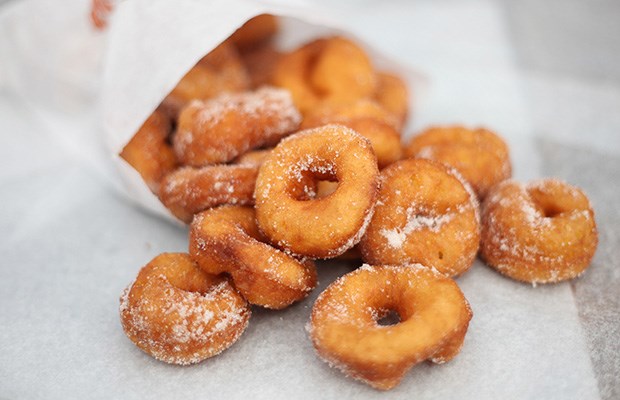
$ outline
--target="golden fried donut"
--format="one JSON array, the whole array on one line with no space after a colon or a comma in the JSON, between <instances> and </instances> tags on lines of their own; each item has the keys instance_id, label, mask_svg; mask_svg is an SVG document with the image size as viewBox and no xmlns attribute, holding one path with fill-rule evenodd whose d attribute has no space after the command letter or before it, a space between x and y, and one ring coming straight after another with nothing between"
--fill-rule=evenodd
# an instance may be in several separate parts
<instances>
[{"instance_id":1,"label":"golden fried donut","mask_svg":"<svg viewBox=\"0 0 620 400\"><path fill-rule=\"evenodd\" d=\"M298 128L301 117L292 102L290 95L286 90L268 87L264 87L256 91L233 94L225 94L206 102L194 101L182 111L179 120L177 131L173 139L174 148L180 161L191 166L201 166L229 161L251 149L275 143Z\"/></svg>"},{"instance_id":2,"label":"golden fried donut","mask_svg":"<svg viewBox=\"0 0 620 400\"><path fill-rule=\"evenodd\" d=\"M268 14L261 14L250 19L239 28L230 36L229 41L242 51L245 51L269 40L278 32L279 26L278 18L276 16Z\"/></svg>"},{"instance_id":3,"label":"golden fried donut","mask_svg":"<svg viewBox=\"0 0 620 400\"><path fill-rule=\"evenodd\" d=\"M257 88L261 86L271 84L273 73L282 53L275 48L272 44L267 43L267 44L257 46L240 54L248 73L252 88Z\"/></svg>"},{"instance_id":4,"label":"golden fried donut","mask_svg":"<svg viewBox=\"0 0 620 400\"><path fill-rule=\"evenodd\" d=\"M504 181L493 188L483 203L482 216L481 254L488 264L501 273L516 280L532 283L553 283L575 278L585 271L594 256L598 242L598 237L593 210L587 197L581 190L564 182L553 179L545 179L524 185L512 180Z\"/></svg>"},{"instance_id":5,"label":"golden fried donut","mask_svg":"<svg viewBox=\"0 0 620 400\"><path fill-rule=\"evenodd\" d=\"M226 92L240 92L250 89L250 79L247 71L235 47L227 42L223 42L198 62L177 84L163 102L165 106L171 110L174 115L178 115L181 109L192 100L204 100L212 98Z\"/></svg>"},{"instance_id":6,"label":"golden fried donut","mask_svg":"<svg viewBox=\"0 0 620 400\"><path fill-rule=\"evenodd\" d=\"M470 184L480 199L484 198L491 187L511 176L511 167L508 148L504 141L498 136L492 132L483 128L469 129L459 126L450 126L446 127L433 127L414 137L405 150L408 157L415 157L431 159L444 163L457 169Z\"/></svg>"},{"instance_id":7,"label":"golden fried donut","mask_svg":"<svg viewBox=\"0 0 620 400\"><path fill-rule=\"evenodd\" d=\"M377 88L373 98L386 110L391 113L397 122L396 129L400 131L406 122L409 108L408 93L407 87L404 81L395 75L384 72L377 72Z\"/></svg>"},{"instance_id":8,"label":"golden fried donut","mask_svg":"<svg viewBox=\"0 0 620 400\"><path fill-rule=\"evenodd\" d=\"M313 307L309 331L311 339L319 355L331 365L339 369L348 376L362 381L377 389L388 390L398 385L407 371L413 366L425 360L441 363L451 360L460 352L472 313L468 303L455 282L432 269L418 264L400 266L364 266L339 278L320 294ZM399 321L392 325L380 325L381 320L391 312L397 313Z\"/></svg>"},{"instance_id":9,"label":"golden fried donut","mask_svg":"<svg viewBox=\"0 0 620 400\"><path fill-rule=\"evenodd\" d=\"M157 359L168 363L184 365L196 363L218 354L232 345L244 331L252 314L247 303L230 284L227 279L204 273L195 265L187 254L179 253L165 253L158 256L141 269L136 279L123 293L120 299L120 314L122 326L129 339L142 350Z\"/></svg>"},{"instance_id":10,"label":"golden fried donut","mask_svg":"<svg viewBox=\"0 0 620 400\"><path fill-rule=\"evenodd\" d=\"M353 120L338 122L354 130L370 140L377 158L379 168L382 169L402 158L403 152L400 137L397 131L385 123L375 119L369 118L361 118Z\"/></svg>"},{"instance_id":11,"label":"golden fried donut","mask_svg":"<svg viewBox=\"0 0 620 400\"><path fill-rule=\"evenodd\" d=\"M289 89L297 106L304 113L317 106L320 102L328 102L334 104L347 104L361 98L371 97L375 91L377 83L374 69L370 60L365 51L348 39L341 37L331 37L314 40L290 53L283 55L277 64L273 76L273 84Z\"/></svg>"},{"instance_id":12,"label":"golden fried donut","mask_svg":"<svg viewBox=\"0 0 620 400\"><path fill-rule=\"evenodd\" d=\"M161 202L178 218L187 223L191 222L193 215L203 210L224 204L254 205L253 195L259 166L241 165L218 165L202 167L197 169L192 167L182 167L168 174L163 179L159 195Z\"/></svg>"},{"instance_id":13,"label":"golden fried donut","mask_svg":"<svg viewBox=\"0 0 620 400\"><path fill-rule=\"evenodd\" d=\"M386 264L397 265L415 263L431 266L449 276L460 275L470 268L475 258L479 245L479 229L478 206L476 198L467 184L459 179L457 173L436 162L420 159L401 160L381 171L381 186L374 215L366 232L359 245L362 252L364 261L374 264Z\"/></svg>"},{"instance_id":14,"label":"golden fried donut","mask_svg":"<svg viewBox=\"0 0 620 400\"><path fill-rule=\"evenodd\" d=\"M250 207L230 206L224 206L208 210L196 215L191 225L189 240L189 251L191 256L204 271L214 274L229 273L236 288L250 303L273 309L281 309L306 297L317 284L316 266L310 261L300 261L265 243L265 239L259 231L256 225L254 210Z\"/></svg>"},{"instance_id":15,"label":"golden fried donut","mask_svg":"<svg viewBox=\"0 0 620 400\"><path fill-rule=\"evenodd\" d=\"M158 193L159 189L160 183L164 175L175 168L177 163L176 157L172 148L168 142L168 137L172 130L170 118L162 109L158 109L153 112L123 149L119 155L132 166L142 177L153 193Z\"/></svg>"},{"instance_id":16,"label":"golden fried donut","mask_svg":"<svg viewBox=\"0 0 620 400\"><path fill-rule=\"evenodd\" d=\"M350 129L340 125L327 125L322 127L302 131L281 141L260 168L255 191L257 222L262 232L276 245L294 254L314 258L330 258L340 255L357 243L363 234L373 213L378 185L378 171L376 158L368 140ZM338 187L333 193L322 198L316 198L316 187L319 180L338 180Z\"/></svg>"},{"instance_id":17,"label":"golden fried donut","mask_svg":"<svg viewBox=\"0 0 620 400\"><path fill-rule=\"evenodd\" d=\"M379 168L383 168L402 158L402 149L399 132L394 127L396 123L395 119L375 102L367 99L363 99L349 105L339 106L325 106L317 108L305 116L301 126L302 130L332 123L341 124L354 130L370 140L377 157Z\"/></svg>"},{"instance_id":18,"label":"golden fried donut","mask_svg":"<svg viewBox=\"0 0 620 400\"><path fill-rule=\"evenodd\" d=\"M376 89L376 78L374 69L368 56L363 49L350 40L340 37L334 37L327 39L319 57L314 60L310 77L311 85L329 101L338 104L349 103L357 99L370 96Z\"/></svg>"}]
</instances>

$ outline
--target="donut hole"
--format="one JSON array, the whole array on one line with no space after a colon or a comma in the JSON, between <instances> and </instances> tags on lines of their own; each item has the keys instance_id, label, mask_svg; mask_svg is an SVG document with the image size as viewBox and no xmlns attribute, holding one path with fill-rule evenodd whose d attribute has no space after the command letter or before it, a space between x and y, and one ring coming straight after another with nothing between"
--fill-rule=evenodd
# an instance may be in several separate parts
<instances>
[{"instance_id":1,"label":"donut hole","mask_svg":"<svg viewBox=\"0 0 620 400\"><path fill-rule=\"evenodd\" d=\"M553 218L561 214L571 211L567 204L563 204L559 198L550 195L539 190L530 190L529 193L532 200L536 206L538 208L545 218Z\"/></svg>"},{"instance_id":2,"label":"donut hole","mask_svg":"<svg viewBox=\"0 0 620 400\"><path fill-rule=\"evenodd\" d=\"M316 199L324 198L335 192L338 186L338 181L334 179L328 179L326 180L321 180L317 181Z\"/></svg>"},{"instance_id":3,"label":"donut hole","mask_svg":"<svg viewBox=\"0 0 620 400\"><path fill-rule=\"evenodd\" d=\"M377 315L375 321L377 325L382 326L391 326L399 324L402 320L400 314L396 310L392 309L377 310Z\"/></svg>"},{"instance_id":4,"label":"donut hole","mask_svg":"<svg viewBox=\"0 0 620 400\"><path fill-rule=\"evenodd\" d=\"M553 218L558 215L564 212L560 209L555 207L546 207L548 208L543 208L542 211L545 218Z\"/></svg>"},{"instance_id":5,"label":"donut hole","mask_svg":"<svg viewBox=\"0 0 620 400\"><path fill-rule=\"evenodd\" d=\"M296 201L306 201L315 200L327 197L337 190L339 182L335 165L330 162L322 160L313 160L312 162L304 163L291 170L291 179L289 181L289 193Z\"/></svg>"}]
</instances>

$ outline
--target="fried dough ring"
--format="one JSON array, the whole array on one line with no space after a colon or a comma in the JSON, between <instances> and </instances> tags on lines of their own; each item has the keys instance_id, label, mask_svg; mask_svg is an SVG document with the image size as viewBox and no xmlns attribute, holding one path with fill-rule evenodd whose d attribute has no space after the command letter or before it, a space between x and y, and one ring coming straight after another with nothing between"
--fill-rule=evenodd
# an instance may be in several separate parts
<instances>
[{"instance_id":1,"label":"fried dough ring","mask_svg":"<svg viewBox=\"0 0 620 400\"><path fill-rule=\"evenodd\" d=\"M286 88L291 91L295 103L304 114L323 102L334 104L347 104L361 98L371 97L375 91L377 83L373 65L364 50L348 39L341 37L333 37L314 40L290 53L283 55L276 66L273 76L274 85Z\"/></svg>"},{"instance_id":2,"label":"fried dough ring","mask_svg":"<svg viewBox=\"0 0 620 400\"><path fill-rule=\"evenodd\" d=\"M386 110L392 115L397 122L396 129L400 131L406 122L408 115L409 108L408 91L407 87L404 81L396 75L385 72L377 72L377 88L373 98Z\"/></svg>"},{"instance_id":3,"label":"fried dough ring","mask_svg":"<svg viewBox=\"0 0 620 400\"><path fill-rule=\"evenodd\" d=\"M328 106L320 107L306 115L300 129L307 129L331 123L341 124L354 130L370 140L377 157L379 168L381 169L397 161L402 158L402 149L399 132L395 128L397 121L374 101L363 99L352 104L343 106Z\"/></svg>"},{"instance_id":4,"label":"fried dough ring","mask_svg":"<svg viewBox=\"0 0 620 400\"><path fill-rule=\"evenodd\" d=\"M157 109L149 117L123 149L119 156L129 163L141 176L152 192L157 194L159 191L160 183L165 174L171 171L176 167L177 163L176 157L172 148L168 142L168 138L172 128L170 119L166 113L161 109Z\"/></svg>"},{"instance_id":5,"label":"fried dough ring","mask_svg":"<svg viewBox=\"0 0 620 400\"><path fill-rule=\"evenodd\" d=\"M384 169L381 174L381 186L374 215L366 232L360 243L364 261L374 264L386 264L397 265L415 263L431 266L449 276L460 275L469 269L473 263L479 246L479 229L478 204L475 196L467 184L459 179L455 172L436 162L420 159L410 159L400 161Z\"/></svg>"},{"instance_id":6,"label":"fried dough ring","mask_svg":"<svg viewBox=\"0 0 620 400\"><path fill-rule=\"evenodd\" d=\"M257 88L264 85L268 85L271 83L274 70L282 55L283 54L270 44L263 44L242 53L241 56L248 73L252 87Z\"/></svg>"},{"instance_id":7,"label":"fried dough ring","mask_svg":"<svg viewBox=\"0 0 620 400\"><path fill-rule=\"evenodd\" d=\"M401 266L364 266L341 277L320 294L313 307L310 328L310 336L319 355L331 365L339 369L348 376L362 381L377 389L388 390L399 384L405 374L412 366L425 360L441 363L448 361L455 357L461 349L472 313L468 303L455 282L432 269L418 264ZM386 326L378 322L391 311L397 313L401 322Z\"/></svg>"},{"instance_id":8,"label":"fried dough ring","mask_svg":"<svg viewBox=\"0 0 620 400\"><path fill-rule=\"evenodd\" d=\"M276 245L294 254L314 258L330 258L340 255L357 243L363 234L373 213L378 185L378 172L376 158L368 140L350 129L340 125L327 125L317 128L303 131L281 141L260 168L255 191L257 222L262 232ZM322 198L316 198L316 180L336 180L340 183L334 192Z\"/></svg>"},{"instance_id":9,"label":"fried dough ring","mask_svg":"<svg viewBox=\"0 0 620 400\"><path fill-rule=\"evenodd\" d=\"M449 126L445 127L433 127L414 137L405 150L408 157L416 157L436 160L457 169L470 184L480 199L484 198L491 187L511 176L511 167L508 147L502 139L491 131L482 128L470 129L460 126Z\"/></svg>"},{"instance_id":10,"label":"fried dough ring","mask_svg":"<svg viewBox=\"0 0 620 400\"><path fill-rule=\"evenodd\" d=\"M587 197L581 190L564 182L553 179L545 179L524 185L511 180L504 181L492 189L482 207L482 227L481 254L488 264L501 273L513 279L534 284L541 283L553 283L575 278L584 272L590 264L598 245L598 236L593 210Z\"/></svg>"},{"instance_id":11,"label":"fried dough ring","mask_svg":"<svg viewBox=\"0 0 620 400\"><path fill-rule=\"evenodd\" d=\"M192 223L189 236L191 256L204 271L214 274L229 273L236 288L250 303L273 309L281 309L306 297L317 284L316 266L310 261L302 262L268 245L256 226L255 213L251 207L224 206L197 214Z\"/></svg>"},{"instance_id":12,"label":"fried dough ring","mask_svg":"<svg viewBox=\"0 0 620 400\"><path fill-rule=\"evenodd\" d=\"M190 167L182 167L165 176L162 182L159 197L163 204L178 218L186 223L191 222L193 215L206 209L225 204L254 205L253 195L259 166L243 165L217 165L215 166L208 166L197 169Z\"/></svg>"},{"instance_id":13,"label":"fried dough ring","mask_svg":"<svg viewBox=\"0 0 620 400\"><path fill-rule=\"evenodd\" d=\"M173 140L174 148L180 161L191 166L201 166L229 161L251 149L275 143L298 127L301 117L292 102L290 95L287 90L265 87L256 91L233 94L225 94L206 102L194 101L181 112L178 128Z\"/></svg>"},{"instance_id":14,"label":"fried dough ring","mask_svg":"<svg viewBox=\"0 0 620 400\"><path fill-rule=\"evenodd\" d=\"M157 359L168 363L182 365L193 364L218 354L232 345L244 331L252 314L247 303L230 284L227 279L206 274L196 266L187 254L179 253L165 253L159 255L141 269L136 279L123 293L120 300L120 314L122 326L129 339L142 350Z\"/></svg>"},{"instance_id":15,"label":"fried dough ring","mask_svg":"<svg viewBox=\"0 0 620 400\"><path fill-rule=\"evenodd\" d=\"M243 62L238 52L234 46L225 41L205 56L193 67L186 74L164 100L164 106L170 109L173 115L177 115L183 107L193 100L207 100L228 92L240 92L250 89L250 78Z\"/></svg>"},{"instance_id":16,"label":"fried dough ring","mask_svg":"<svg viewBox=\"0 0 620 400\"><path fill-rule=\"evenodd\" d=\"M376 154L379 168L382 169L401 159L403 154L400 136L392 127L385 123L375 119L367 118L361 118L352 120L339 122L334 120L335 123L340 123L354 130L369 139Z\"/></svg>"}]
</instances>

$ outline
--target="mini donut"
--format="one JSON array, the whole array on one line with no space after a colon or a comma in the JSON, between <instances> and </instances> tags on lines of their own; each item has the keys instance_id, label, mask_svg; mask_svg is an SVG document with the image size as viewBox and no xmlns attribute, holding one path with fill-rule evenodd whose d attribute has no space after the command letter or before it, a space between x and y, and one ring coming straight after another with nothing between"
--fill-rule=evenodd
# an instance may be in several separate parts
<instances>
[{"instance_id":1,"label":"mini donut","mask_svg":"<svg viewBox=\"0 0 620 400\"><path fill-rule=\"evenodd\" d=\"M377 72L377 88L374 94L374 99L386 110L394 117L397 122L396 129L400 131L406 122L409 108L408 91L407 86L403 80L396 75L385 72Z\"/></svg>"},{"instance_id":2,"label":"mini donut","mask_svg":"<svg viewBox=\"0 0 620 400\"><path fill-rule=\"evenodd\" d=\"M267 43L241 53L242 60L248 72L252 88L257 88L271 83L274 70L282 55L272 44Z\"/></svg>"},{"instance_id":3,"label":"mini donut","mask_svg":"<svg viewBox=\"0 0 620 400\"><path fill-rule=\"evenodd\" d=\"M177 163L176 156L168 140L172 127L170 119L166 113L161 109L156 109L148 118L121 152L119 156L129 163L141 176L153 193L158 193L161 180L165 175L176 167Z\"/></svg>"},{"instance_id":4,"label":"mini donut","mask_svg":"<svg viewBox=\"0 0 620 400\"><path fill-rule=\"evenodd\" d=\"M157 359L168 363L183 365L193 364L218 354L232 345L244 331L248 323L251 313L249 306L225 278L207 274L198 268L186 253L165 253L159 255L141 269L136 279L123 293L120 299L120 316L123 329L130 340L143 351Z\"/></svg>"},{"instance_id":5,"label":"mini donut","mask_svg":"<svg viewBox=\"0 0 620 400\"><path fill-rule=\"evenodd\" d=\"M256 91L233 94L225 94L206 102L194 101L182 111L179 120L177 131L173 139L174 148L179 159L182 163L196 167L211 164L227 162L251 149L275 143L283 137L297 129L301 120L301 116L293 104L290 94L285 90L268 87L264 87Z\"/></svg>"},{"instance_id":6,"label":"mini donut","mask_svg":"<svg viewBox=\"0 0 620 400\"><path fill-rule=\"evenodd\" d=\"M282 87L290 91L293 100L300 112L304 113L316 107L320 101L320 97L308 82L308 78L311 68L311 61L317 57L325 39L320 39L309 43L289 53L283 54L276 64L272 76L272 84L278 87Z\"/></svg>"},{"instance_id":7,"label":"mini donut","mask_svg":"<svg viewBox=\"0 0 620 400\"><path fill-rule=\"evenodd\" d=\"M472 313L467 301L455 282L432 269L418 264L400 266L364 266L339 278L320 294L313 307L309 331L312 342L320 357L347 375L380 390L389 390L399 384L405 373L415 365L425 360L441 363L451 360L460 352ZM380 321L391 312L395 312L400 320L394 325L381 325Z\"/></svg>"},{"instance_id":8,"label":"mini donut","mask_svg":"<svg viewBox=\"0 0 620 400\"><path fill-rule=\"evenodd\" d=\"M419 263L430 266L449 276L460 275L470 268L478 251L480 235L479 230L478 204L475 196L467 184L455 172L436 162L420 159L401 160L381 171L381 186L374 215L359 246L364 260L369 263L399 265L413 263Z\"/></svg>"},{"instance_id":9,"label":"mini donut","mask_svg":"<svg viewBox=\"0 0 620 400\"><path fill-rule=\"evenodd\" d=\"M279 30L279 22L276 16L268 14L261 14L248 20L230 36L229 41L242 51L245 51L251 49L260 44L270 40Z\"/></svg>"},{"instance_id":10,"label":"mini donut","mask_svg":"<svg viewBox=\"0 0 620 400\"><path fill-rule=\"evenodd\" d=\"M375 72L369 57L363 49L352 41L342 37L333 37L326 40L320 54L313 64L311 74L309 75L312 86L330 102L338 104L345 104L361 98L368 97L375 91L377 85Z\"/></svg>"},{"instance_id":11,"label":"mini donut","mask_svg":"<svg viewBox=\"0 0 620 400\"><path fill-rule=\"evenodd\" d=\"M378 171L376 158L369 141L354 131L341 125L328 125L300 132L281 141L274 149L259 170L255 192L257 222L262 232L275 244L286 251L296 255L314 258L330 258L340 255L359 242L373 213L378 185ZM338 181L338 186L334 192L322 198L316 198L316 181L323 180Z\"/></svg>"},{"instance_id":12,"label":"mini donut","mask_svg":"<svg viewBox=\"0 0 620 400\"><path fill-rule=\"evenodd\" d=\"M590 264L598 245L598 236L593 210L587 197L581 190L564 182L554 179L543 179L525 185L512 180L504 181L493 188L483 203L482 216L481 255L488 264L499 272L513 279L534 284L541 283L553 283L573 279L583 273Z\"/></svg>"},{"instance_id":13,"label":"mini donut","mask_svg":"<svg viewBox=\"0 0 620 400\"><path fill-rule=\"evenodd\" d=\"M399 133L389 125L376 119L368 118L359 118L346 121L333 121L336 123L340 123L354 130L369 139L376 154L379 168L382 169L403 158L403 151Z\"/></svg>"},{"instance_id":14,"label":"mini donut","mask_svg":"<svg viewBox=\"0 0 620 400\"><path fill-rule=\"evenodd\" d=\"M198 62L177 84L165 99L163 103L174 115L178 115L181 109L192 100L206 100L227 92L240 92L250 89L250 78L241 58L234 46L227 42L223 42Z\"/></svg>"},{"instance_id":15,"label":"mini donut","mask_svg":"<svg viewBox=\"0 0 620 400\"><path fill-rule=\"evenodd\" d=\"M350 105L331 107L320 107L305 116L301 126L302 130L332 123L341 124L354 130L370 140L377 157L379 168L383 168L402 158L402 149L399 132L394 128L396 120L375 102L367 99L362 99Z\"/></svg>"},{"instance_id":16,"label":"mini donut","mask_svg":"<svg viewBox=\"0 0 620 400\"><path fill-rule=\"evenodd\" d=\"M218 208L208 210L196 215L191 225L189 239L189 253L203 271L213 274L229 273L236 288L250 303L273 309L281 309L306 297L317 284L316 266L310 261L300 261L265 243L265 239L256 226L255 211L251 207L223 206Z\"/></svg>"},{"instance_id":17,"label":"mini donut","mask_svg":"<svg viewBox=\"0 0 620 400\"><path fill-rule=\"evenodd\" d=\"M200 211L220 205L225 204L254 205L253 195L259 166L243 165L217 165L202 167L197 169L192 167L182 167L170 173L164 177L159 195L161 202L178 218L186 223L191 222L193 216Z\"/></svg>"},{"instance_id":18,"label":"mini donut","mask_svg":"<svg viewBox=\"0 0 620 400\"><path fill-rule=\"evenodd\" d=\"M371 97L376 88L376 78L374 69L370 60L365 51L348 39L341 37L331 37L318 39L308 43L294 51L282 56L278 62L273 74L273 84L290 90L296 105L304 113L314 108L321 102L328 102L334 104L346 104L361 98Z\"/></svg>"},{"instance_id":19,"label":"mini donut","mask_svg":"<svg viewBox=\"0 0 620 400\"><path fill-rule=\"evenodd\" d=\"M494 133L483 128L471 129L460 126L449 126L445 127L433 127L414 137L405 150L407 156L431 159L441 162L457 169L470 184L480 199L484 198L491 187L511 176L511 166L508 147L502 139Z\"/></svg>"}]
</instances>

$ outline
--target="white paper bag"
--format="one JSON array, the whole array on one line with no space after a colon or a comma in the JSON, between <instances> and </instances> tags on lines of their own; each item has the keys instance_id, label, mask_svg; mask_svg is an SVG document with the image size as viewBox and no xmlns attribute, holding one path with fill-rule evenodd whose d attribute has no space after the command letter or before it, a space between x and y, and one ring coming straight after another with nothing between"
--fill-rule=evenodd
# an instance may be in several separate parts
<instances>
[{"instance_id":1,"label":"white paper bag","mask_svg":"<svg viewBox=\"0 0 620 400\"><path fill-rule=\"evenodd\" d=\"M353 33L340 30L335 22L315 8L277 4L267 4L241 0L212 1L206 2L187 0L171 2L163 0L134 0L120 3L109 28L108 51L105 61L102 89L102 116L107 143L118 167L129 197L149 210L168 218L175 219L150 190L136 171L118 155L146 119L191 67L250 18L265 13L281 16L281 28L276 45L285 50L294 48L314 38L332 34L345 35L364 45ZM365 47L376 66L397 72L407 80L412 92L423 84L423 76L383 55L378 50Z\"/></svg>"}]
</instances>

